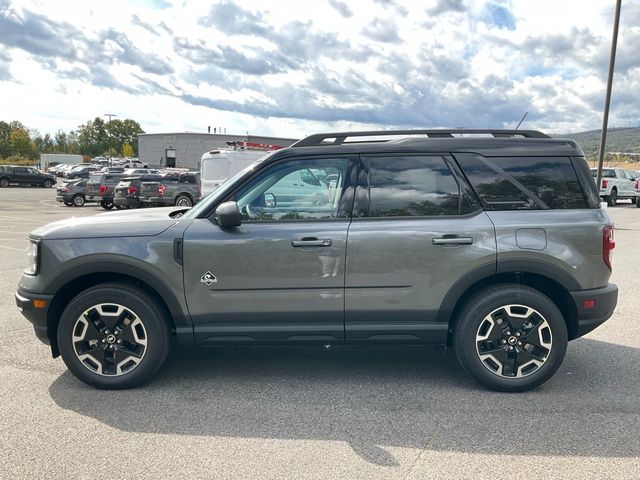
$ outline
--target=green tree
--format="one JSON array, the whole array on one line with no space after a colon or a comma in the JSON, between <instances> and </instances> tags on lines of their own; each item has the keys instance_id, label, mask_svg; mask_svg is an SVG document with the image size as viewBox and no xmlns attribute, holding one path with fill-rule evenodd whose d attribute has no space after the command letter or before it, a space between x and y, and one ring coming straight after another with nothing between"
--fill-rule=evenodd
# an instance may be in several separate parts
<instances>
[{"instance_id":1,"label":"green tree","mask_svg":"<svg viewBox=\"0 0 640 480\"><path fill-rule=\"evenodd\" d=\"M29 158L35 158L35 154L36 152L34 143L32 141L28 131L24 127L20 128L12 128L10 135L11 154Z\"/></svg>"},{"instance_id":2,"label":"green tree","mask_svg":"<svg viewBox=\"0 0 640 480\"><path fill-rule=\"evenodd\" d=\"M43 153L52 153L56 152L56 146L54 142L49 133L46 133L43 137L39 134L34 135L33 142L35 146L36 152Z\"/></svg>"},{"instance_id":3,"label":"green tree","mask_svg":"<svg viewBox=\"0 0 640 480\"><path fill-rule=\"evenodd\" d=\"M80 125L77 134L79 148L82 153L91 156L98 156L103 154L109 150L109 138L105 122L100 117L96 117L94 120L90 120L86 124Z\"/></svg>"},{"instance_id":4,"label":"green tree","mask_svg":"<svg viewBox=\"0 0 640 480\"><path fill-rule=\"evenodd\" d=\"M0 121L0 158L5 158L11 155L11 147L10 140L11 128L10 124L4 121Z\"/></svg>"},{"instance_id":5,"label":"green tree","mask_svg":"<svg viewBox=\"0 0 640 480\"><path fill-rule=\"evenodd\" d=\"M109 133L110 144L113 149L118 152L122 152L125 144L129 144L133 149L133 154L129 156L137 155L137 135L140 133L144 133L139 123L131 119L126 119L122 120L114 119L110 122L107 122L107 130Z\"/></svg>"}]
</instances>

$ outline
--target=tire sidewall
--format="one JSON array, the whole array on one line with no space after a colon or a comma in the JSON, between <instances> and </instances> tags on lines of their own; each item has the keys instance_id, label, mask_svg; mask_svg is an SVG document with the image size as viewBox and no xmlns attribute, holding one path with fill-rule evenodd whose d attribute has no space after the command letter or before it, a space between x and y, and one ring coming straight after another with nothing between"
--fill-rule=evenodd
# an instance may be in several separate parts
<instances>
[{"instance_id":1,"label":"tire sidewall","mask_svg":"<svg viewBox=\"0 0 640 480\"><path fill-rule=\"evenodd\" d=\"M150 379L160 367L166 358L169 347L169 328L164 313L153 303L153 299L141 289L113 284L95 287L89 289L81 293L70 302L61 315L57 335L58 346L64 362L70 371L83 382L96 388L113 389L120 389L136 387ZM130 309L139 317L143 324L147 335L147 346L143 359L133 370L120 376L105 376L94 373L84 366L77 357L72 342L72 331L77 320L88 308L101 303L117 303Z\"/></svg>"},{"instance_id":2,"label":"tire sidewall","mask_svg":"<svg viewBox=\"0 0 640 480\"><path fill-rule=\"evenodd\" d=\"M565 354L568 340L566 324L562 314L555 304L547 297L534 289L517 285L488 289L477 294L471 299L463 309L457 325L454 341L457 356L464 369L482 384L492 389L502 391L525 391L536 387L547 381L557 370L562 362ZM487 369L479 358L476 348L476 334L481 322L488 314L505 305L522 305L530 307L536 310L545 318L551 330L553 344L549 356L543 365L534 372L524 378L503 378L493 373Z\"/></svg>"},{"instance_id":3,"label":"tire sidewall","mask_svg":"<svg viewBox=\"0 0 640 480\"><path fill-rule=\"evenodd\" d=\"M176 198L175 203L176 206L187 207L192 207L193 205L193 203L191 199L186 195L180 195ZM189 204L187 205L180 205L180 202L184 200L187 200Z\"/></svg>"},{"instance_id":4,"label":"tire sidewall","mask_svg":"<svg viewBox=\"0 0 640 480\"><path fill-rule=\"evenodd\" d=\"M72 202L73 206L80 207L84 206L85 202L85 201L84 197L80 194L76 194L73 198ZM82 199L80 203L77 203L78 199Z\"/></svg>"}]
</instances>

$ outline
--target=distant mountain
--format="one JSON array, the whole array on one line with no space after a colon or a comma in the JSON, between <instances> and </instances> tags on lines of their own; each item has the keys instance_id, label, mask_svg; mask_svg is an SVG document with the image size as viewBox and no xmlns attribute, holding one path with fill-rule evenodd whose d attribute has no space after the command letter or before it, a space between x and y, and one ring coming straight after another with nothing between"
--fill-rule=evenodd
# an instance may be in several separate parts
<instances>
[{"instance_id":1,"label":"distant mountain","mask_svg":"<svg viewBox=\"0 0 640 480\"><path fill-rule=\"evenodd\" d=\"M610 152L640 153L640 127L633 127L631 128L616 128L608 130L605 151ZM568 138L576 141L583 149L587 158L595 158L599 147L601 134L601 130L593 130L577 133L553 135L555 137Z\"/></svg>"}]
</instances>

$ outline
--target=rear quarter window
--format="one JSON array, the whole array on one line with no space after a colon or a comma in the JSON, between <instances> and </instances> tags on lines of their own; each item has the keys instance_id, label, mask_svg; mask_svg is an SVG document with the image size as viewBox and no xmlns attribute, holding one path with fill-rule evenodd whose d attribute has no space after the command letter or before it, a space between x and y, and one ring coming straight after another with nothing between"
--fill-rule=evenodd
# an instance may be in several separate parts
<instances>
[{"instance_id":1,"label":"rear quarter window","mask_svg":"<svg viewBox=\"0 0 640 480\"><path fill-rule=\"evenodd\" d=\"M485 208L489 210L538 209L545 206L551 209L568 209L587 208L585 197L569 157L493 157L484 159L486 163L479 157L461 156L458 161ZM498 169L490 168L490 164L495 165Z\"/></svg>"}]
</instances>

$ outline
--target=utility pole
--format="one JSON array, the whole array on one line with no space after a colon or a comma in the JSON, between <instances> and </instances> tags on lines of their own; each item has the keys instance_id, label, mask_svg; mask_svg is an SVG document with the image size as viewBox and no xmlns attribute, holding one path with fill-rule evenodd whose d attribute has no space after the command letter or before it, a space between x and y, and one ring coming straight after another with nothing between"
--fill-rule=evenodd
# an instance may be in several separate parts
<instances>
[{"instance_id":1,"label":"utility pole","mask_svg":"<svg viewBox=\"0 0 640 480\"><path fill-rule=\"evenodd\" d=\"M599 158L596 183L596 188L600 191L601 181L601 177L604 159L608 122L611 95L616 53L621 4L621 0L617 0L614 21L614 25L610 57L608 79L606 95L602 131L599 154Z\"/></svg>"},{"instance_id":2,"label":"utility pole","mask_svg":"<svg viewBox=\"0 0 640 480\"><path fill-rule=\"evenodd\" d=\"M111 164L112 156L112 141L111 130L109 127L109 164ZM116 117L117 115L115 114L108 113L102 115L108 117L108 123L110 126L110 124L112 117Z\"/></svg>"}]
</instances>

